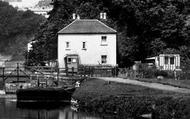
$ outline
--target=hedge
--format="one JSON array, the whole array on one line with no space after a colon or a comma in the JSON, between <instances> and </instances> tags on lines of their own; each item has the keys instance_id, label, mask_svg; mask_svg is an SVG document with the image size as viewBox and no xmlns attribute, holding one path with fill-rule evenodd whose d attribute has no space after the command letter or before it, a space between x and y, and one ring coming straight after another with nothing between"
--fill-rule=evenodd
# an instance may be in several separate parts
<instances>
[{"instance_id":1,"label":"hedge","mask_svg":"<svg viewBox=\"0 0 190 119\"><path fill-rule=\"evenodd\" d=\"M108 96L106 97L99 97L92 100L86 100L84 99L79 101L80 108L78 109L85 111L91 112L95 112L101 114L103 113L112 115L117 118L137 118L144 114L150 113L154 113L155 117L155 119L190 119L190 111L189 113L190 107L190 98L182 97L175 98L170 96L161 97L141 96ZM153 105L155 105L155 109L151 109Z\"/></svg>"}]
</instances>

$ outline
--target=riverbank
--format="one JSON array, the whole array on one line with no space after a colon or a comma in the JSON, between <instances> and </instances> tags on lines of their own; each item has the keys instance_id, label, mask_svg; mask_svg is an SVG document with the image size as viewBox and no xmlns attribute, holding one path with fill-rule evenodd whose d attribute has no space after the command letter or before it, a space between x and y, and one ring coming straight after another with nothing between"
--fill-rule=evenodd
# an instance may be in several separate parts
<instances>
[{"instance_id":1,"label":"riverbank","mask_svg":"<svg viewBox=\"0 0 190 119\"><path fill-rule=\"evenodd\" d=\"M96 79L88 79L88 80L82 83L80 88L77 89L73 95L75 99L79 100L80 110L84 110L91 112L110 114L120 118L135 118L140 117L140 115L148 113L154 113L158 119L169 119L174 117L175 118L189 118L190 116L189 110L190 106L190 98L189 94L186 94L169 91L153 89L137 85L125 84L107 81Z\"/></svg>"}]
</instances>

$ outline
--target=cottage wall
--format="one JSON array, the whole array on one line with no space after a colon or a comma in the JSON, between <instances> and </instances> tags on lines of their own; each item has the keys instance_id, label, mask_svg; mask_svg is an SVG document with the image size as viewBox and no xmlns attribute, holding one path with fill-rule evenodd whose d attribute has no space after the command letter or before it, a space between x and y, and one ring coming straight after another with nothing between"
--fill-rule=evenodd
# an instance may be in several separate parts
<instances>
[{"instance_id":1,"label":"cottage wall","mask_svg":"<svg viewBox=\"0 0 190 119\"><path fill-rule=\"evenodd\" d=\"M59 34L58 37L58 57L59 67L61 68L65 68L65 64L64 59L66 55L73 54L77 54L79 57L79 64L90 65L97 65L101 64L101 55L107 55L107 64L110 65L116 65L116 34ZM101 41L101 37L103 36L107 36L107 46L106 44L102 45ZM86 49L84 49L82 48L83 42L86 42ZM66 48L66 42L69 42L70 48Z\"/></svg>"}]
</instances>

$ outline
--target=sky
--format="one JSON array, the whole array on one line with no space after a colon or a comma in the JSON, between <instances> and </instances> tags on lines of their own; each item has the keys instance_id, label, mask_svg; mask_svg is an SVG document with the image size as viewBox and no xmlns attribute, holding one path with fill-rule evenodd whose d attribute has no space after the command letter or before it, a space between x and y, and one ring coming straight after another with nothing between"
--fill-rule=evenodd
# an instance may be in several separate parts
<instances>
[{"instance_id":1,"label":"sky","mask_svg":"<svg viewBox=\"0 0 190 119\"><path fill-rule=\"evenodd\" d=\"M32 7L36 5L40 0L22 0L22 2L10 2L9 4L13 5L14 7L18 6L16 7Z\"/></svg>"}]
</instances>

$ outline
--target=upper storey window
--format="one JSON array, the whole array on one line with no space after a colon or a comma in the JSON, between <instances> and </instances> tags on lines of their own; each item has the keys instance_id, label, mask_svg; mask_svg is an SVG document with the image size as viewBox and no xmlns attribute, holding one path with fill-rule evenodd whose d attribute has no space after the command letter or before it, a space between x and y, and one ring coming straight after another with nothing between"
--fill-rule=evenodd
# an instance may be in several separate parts
<instances>
[{"instance_id":1,"label":"upper storey window","mask_svg":"<svg viewBox=\"0 0 190 119\"><path fill-rule=\"evenodd\" d=\"M82 42L82 49L86 49L86 42Z\"/></svg>"},{"instance_id":2,"label":"upper storey window","mask_svg":"<svg viewBox=\"0 0 190 119\"><path fill-rule=\"evenodd\" d=\"M107 45L107 36L102 36L101 39L101 45Z\"/></svg>"},{"instance_id":3,"label":"upper storey window","mask_svg":"<svg viewBox=\"0 0 190 119\"><path fill-rule=\"evenodd\" d=\"M70 49L70 42L66 42L66 43L65 46L66 44L66 49Z\"/></svg>"}]
</instances>

